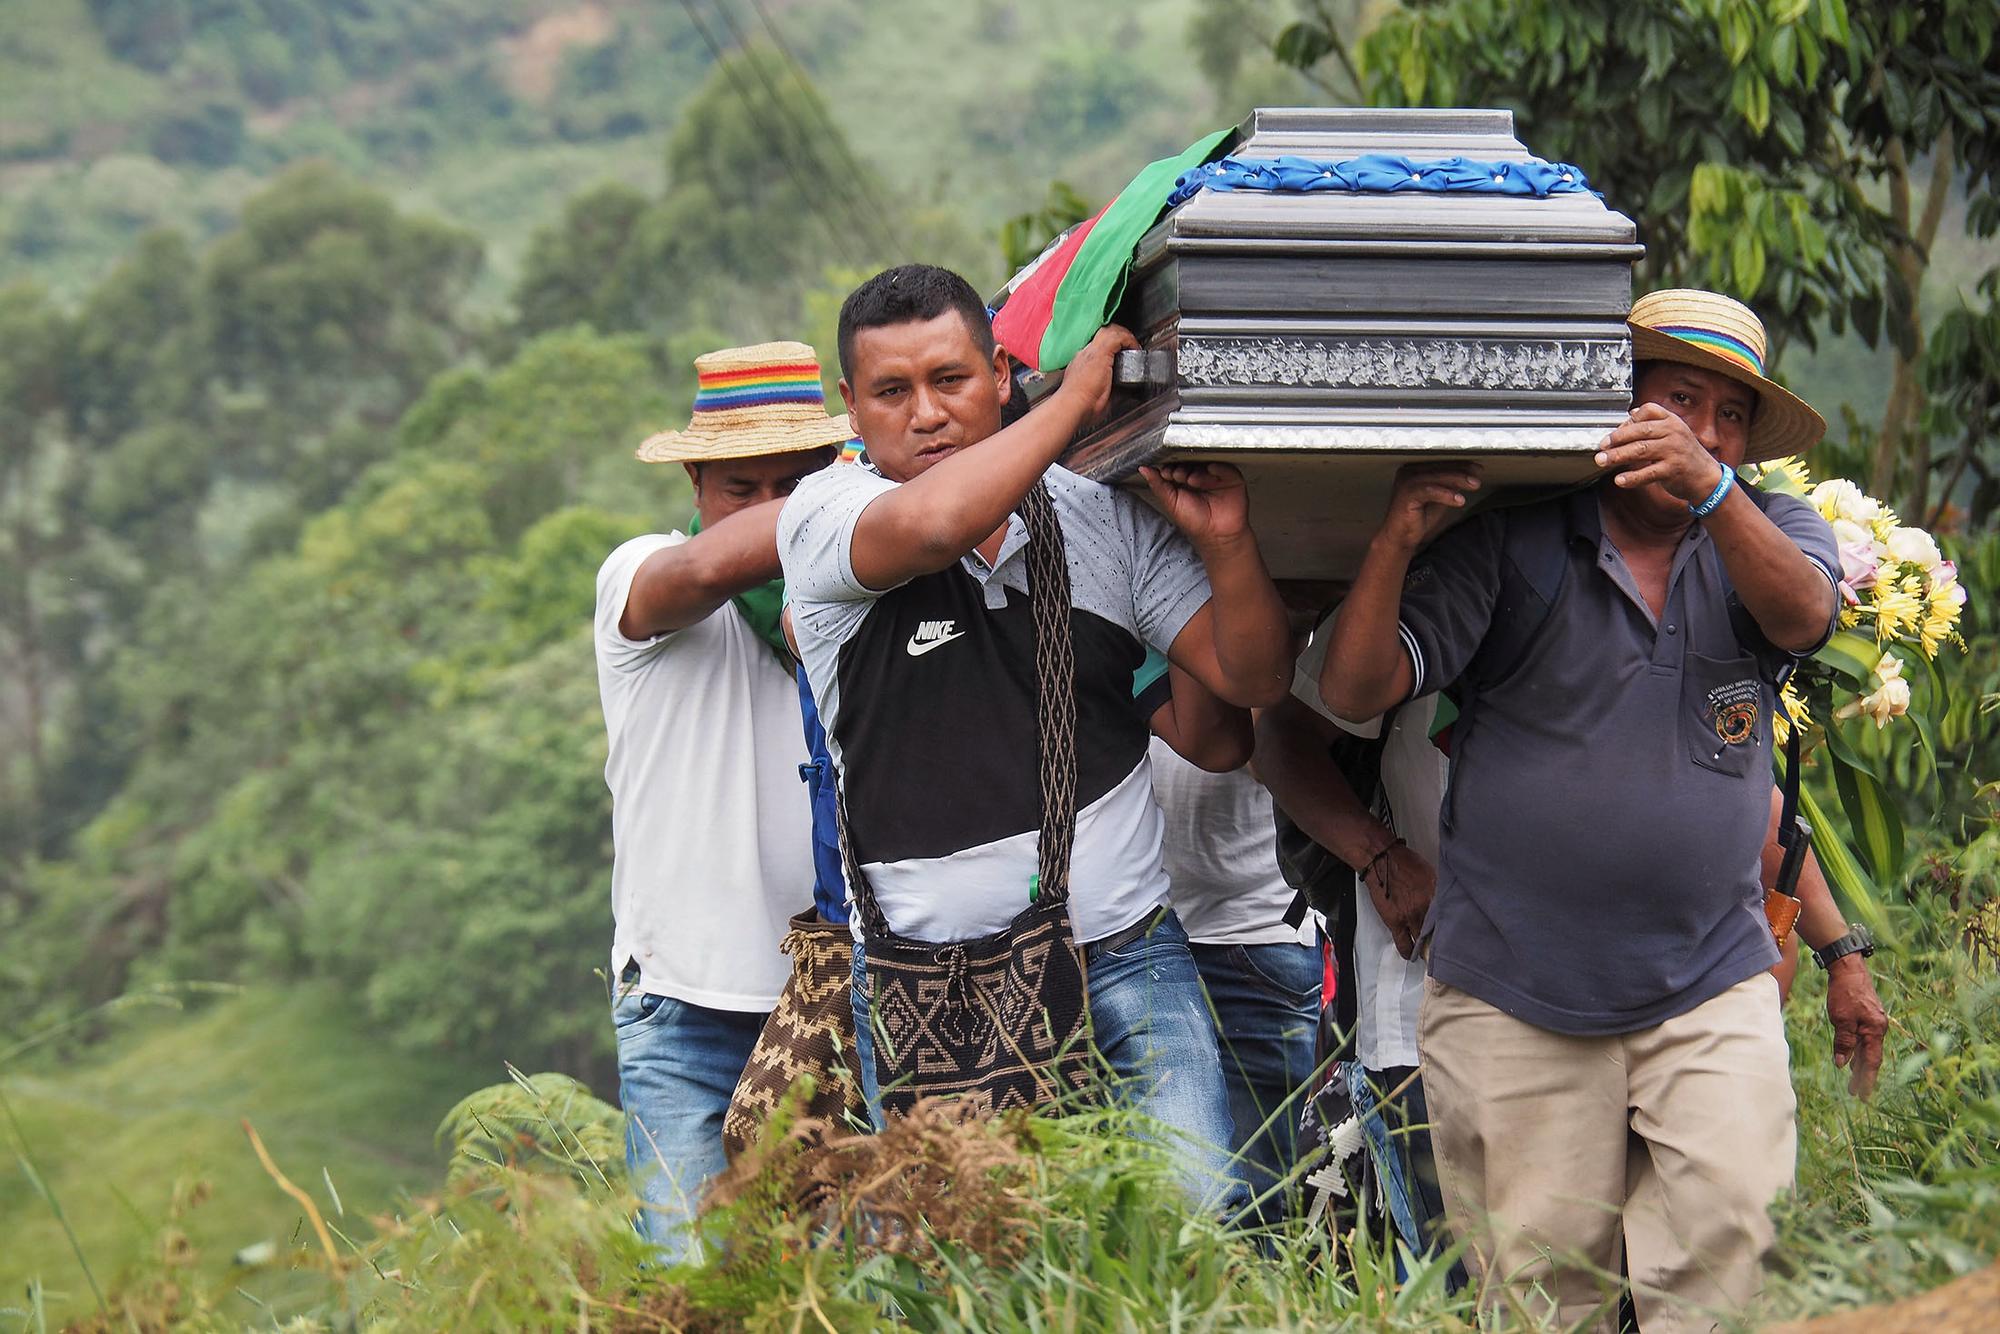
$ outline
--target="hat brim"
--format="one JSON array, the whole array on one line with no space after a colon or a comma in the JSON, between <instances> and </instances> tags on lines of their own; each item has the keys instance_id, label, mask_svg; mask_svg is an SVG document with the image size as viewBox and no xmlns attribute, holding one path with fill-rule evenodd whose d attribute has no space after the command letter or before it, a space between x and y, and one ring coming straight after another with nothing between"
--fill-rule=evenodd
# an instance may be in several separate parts
<instances>
[{"instance_id":1,"label":"hat brim","mask_svg":"<svg viewBox=\"0 0 2000 1334\"><path fill-rule=\"evenodd\" d=\"M727 426L713 431L683 430L657 433L643 441L634 453L638 460L649 463L706 462L762 456L841 446L855 436L848 413L841 413L814 421L789 421Z\"/></svg>"},{"instance_id":2,"label":"hat brim","mask_svg":"<svg viewBox=\"0 0 2000 1334\"><path fill-rule=\"evenodd\" d=\"M1691 365L1719 373L1756 391L1759 400L1743 461L1748 464L1801 454L1821 441L1826 431L1826 421L1816 410L1788 390L1741 364L1668 333L1637 324L1628 324L1631 333L1634 364L1647 361L1666 361Z\"/></svg>"}]
</instances>

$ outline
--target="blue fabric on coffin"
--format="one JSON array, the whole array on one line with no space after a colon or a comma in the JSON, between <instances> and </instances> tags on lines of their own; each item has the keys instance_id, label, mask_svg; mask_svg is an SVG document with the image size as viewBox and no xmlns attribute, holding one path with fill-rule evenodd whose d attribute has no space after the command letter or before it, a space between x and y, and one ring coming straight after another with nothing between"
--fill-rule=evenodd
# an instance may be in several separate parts
<instances>
[{"instance_id":1,"label":"blue fabric on coffin","mask_svg":"<svg viewBox=\"0 0 2000 1334\"><path fill-rule=\"evenodd\" d=\"M1398 193L1407 191L1484 194L1539 198L1560 194L1593 193L1582 170L1574 165L1533 158L1522 161L1485 161L1459 157L1425 160L1389 155L1367 155L1334 163L1289 156L1259 159L1226 157L1186 172L1177 181L1168 206L1179 205L1203 190L1229 191Z\"/></svg>"}]
</instances>

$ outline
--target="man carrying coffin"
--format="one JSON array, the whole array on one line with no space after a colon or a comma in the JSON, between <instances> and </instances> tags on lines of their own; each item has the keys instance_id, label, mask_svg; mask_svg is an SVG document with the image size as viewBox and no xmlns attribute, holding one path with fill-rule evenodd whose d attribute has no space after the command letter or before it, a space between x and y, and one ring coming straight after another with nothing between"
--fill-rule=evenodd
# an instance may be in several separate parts
<instances>
[{"instance_id":1,"label":"man carrying coffin","mask_svg":"<svg viewBox=\"0 0 2000 1334\"><path fill-rule=\"evenodd\" d=\"M826 415L814 350L789 342L723 350L696 358L698 389L689 429L655 435L639 447L640 461L683 464L693 483L697 517L689 532L635 537L612 553L598 573L594 647L609 744L606 779L613 795L613 1007L629 1165L645 1205L642 1229L672 1258L687 1252L686 1224L705 1181L724 1167L723 1118L750 1053L790 971L780 945L791 915L812 901L813 861L797 695L779 627L782 595L774 534L783 500L804 477L830 462L849 433L846 417Z\"/></svg>"},{"instance_id":2,"label":"man carrying coffin","mask_svg":"<svg viewBox=\"0 0 2000 1334\"><path fill-rule=\"evenodd\" d=\"M1838 554L1830 527L1805 503L1736 483L1734 466L1803 451L1824 433L1820 416L1763 375L1764 329L1747 307L1711 292L1655 292L1634 305L1635 407L1595 456L1608 475L1594 487L1537 505L1477 516L1422 550L1479 482L1465 464L1406 470L1332 631L1320 692L1334 713L1358 720L1458 681L1462 699L1433 905L1423 930L1429 965L1420 1024L1421 1056L1446 1207L1496 1294L1543 1304L1565 1327L1609 1312L1597 1275L1616 1271L1621 1224L1639 1316L1645 1328L1706 1328L1756 1295L1774 1231L1766 1210L1794 1176L1794 1104L1760 875L1772 783L1772 681L1787 658L1816 651L1834 627ZM1808 941L1831 972L1836 1026L1878 1020L1863 935L1823 921ZM1524 646L1508 628L1534 612L1516 572L1553 545L1558 577L1539 627Z\"/></svg>"},{"instance_id":3,"label":"man carrying coffin","mask_svg":"<svg viewBox=\"0 0 2000 1334\"><path fill-rule=\"evenodd\" d=\"M855 877L849 885L873 991L888 955L935 958L939 995L968 997L946 1018L912 1012L922 997L886 993L872 1032L882 1095L940 1065L989 1068L993 1052L948 1051L941 1045L979 1025L982 984L963 975L968 955L1006 940L1039 904L1048 845L1073 813L1067 930L1086 955L1090 1042L1144 1108L1173 1135L1189 1194L1212 1202L1225 1196L1231 1126L1214 1035L1184 932L1166 905L1161 822L1147 763L1147 720L1132 701L1134 673L1151 645L1228 703L1267 704L1286 693L1291 648L1283 610L1248 528L1245 490L1233 469L1149 469L1148 480L1168 519L1123 494L1053 465L1080 426L1105 408L1114 354L1135 344L1124 330L1104 329L1068 367L1060 389L1015 424L1000 428L1011 363L995 344L984 303L960 276L917 264L880 273L850 294L840 316L842 391L866 450L860 463L811 477L788 501L777 532L796 636L839 774ZM1052 800L1038 762L1052 729L1073 729L1074 791ZM1074 720L1051 719L1042 691L1074 700ZM1029 1038L1026 1023L993 1039L1015 1045ZM1045 635L1071 647L1045 658ZM1045 954L1023 962L1042 978ZM1054 1008L1031 996L1035 1016Z\"/></svg>"}]
</instances>

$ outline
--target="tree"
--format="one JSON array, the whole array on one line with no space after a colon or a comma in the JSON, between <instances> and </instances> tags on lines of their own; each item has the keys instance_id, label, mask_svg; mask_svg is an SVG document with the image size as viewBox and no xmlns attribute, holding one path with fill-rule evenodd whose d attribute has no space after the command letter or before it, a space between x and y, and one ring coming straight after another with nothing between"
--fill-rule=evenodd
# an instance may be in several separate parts
<instances>
[{"instance_id":1,"label":"tree","mask_svg":"<svg viewBox=\"0 0 2000 1334\"><path fill-rule=\"evenodd\" d=\"M606 332L632 328L635 316L629 307L625 258L638 225L651 203L644 194L618 182L606 182L569 200L558 223L539 229L533 236L514 295L518 331L528 336L586 322Z\"/></svg>"},{"instance_id":2,"label":"tree","mask_svg":"<svg viewBox=\"0 0 2000 1334\"><path fill-rule=\"evenodd\" d=\"M71 332L68 322L40 290L22 285L0 290L0 571L0 646L7 668L7 697L0 697L0 720L11 735L8 753L25 757L25 774L15 772L12 762L0 768L0 782L22 785L15 828L6 841L10 862L18 866L40 849L41 805L48 770L47 743L52 691L62 655L62 639L51 628L52 602L61 597L52 570L76 543L75 514L69 497L78 468L74 446L62 430L65 403L63 373Z\"/></svg>"},{"instance_id":3,"label":"tree","mask_svg":"<svg viewBox=\"0 0 2000 1334\"><path fill-rule=\"evenodd\" d=\"M1646 286L1708 283L1756 305L1777 348L1853 327L1871 344L1886 338L1893 355L1888 410L1870 437L1870 490L1923 515L1934 468L1962 466L1932 459L1926 427L1925 328L1918 299L1949 198L1961 191L1968 197L1967 224L1983 238L2000 225L1994 173L1999 166L2000 12L1981 0L1909 0L1850 8L1841 0L1416 0L1388 14L1360 46L1358 68L1376 101L1513 107L1537 151L1583 164L1614 204L1632 214L1649 249L1639 277ZM1308 17L1279 38L1279 58L1310 66L1346 50L1342 32ZM1984 457L1990 437L1966 457Z\"/></svg>"},{"instance_id":4,"label":"tree","mask_svg":"<svg viewBox=\"0 0 2000 1334\"><path fill-rule=\"evenodd\" d=\"M681 112L666 148L667 189L650 204L626 186L605 185L573 201L561 221L536 233L515 299L518 334L530 335L582 321L605 332L629 330L700 336L701 343L773 338L800 318L799 292L835 263L871 269L898 252L898 227L874 174L861 167L804 73L779 52L754 46L725 54Z\"/></svg>"}]
</instances>

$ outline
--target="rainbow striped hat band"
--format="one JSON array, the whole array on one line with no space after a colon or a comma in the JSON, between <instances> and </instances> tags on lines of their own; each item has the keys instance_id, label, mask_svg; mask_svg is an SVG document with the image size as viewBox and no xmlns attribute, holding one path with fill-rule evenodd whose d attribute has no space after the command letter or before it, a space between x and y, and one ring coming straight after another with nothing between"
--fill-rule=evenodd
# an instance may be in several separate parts
<instances>
[{"instance_id":1,"label":"rainbow striped hat band","mask_svg":"<svg viewBox=\"0 0 2000 1334\"><path fill-rule=\"evenodd\" d=\"M1748 307L1730 297L1695 289L1668 289L1647 294L1634 303L1628 319L1635 363L1666 361L1692 365L1719 373L1753 388L1759 397L1743 462L1756 462L1798 454L1818 443L1827 428L1819 413L1765 375L1767 340L1763 324Z\"/></svg>"},{"instance_id":2,"label":"rainbow striped hat band","mask_svg":"<svg viewBox=\"0 0 2000 1334\"><path fill-rule=\"evenodd\" d=\"M691 420L686 430L657 433L640 444L635 456L645 462L699 462L841 446L853 436L847 414L827 415L817 356L809 345L795 342L774 342L707 353L695 359L697 387Z\"/></svg>"}]
</instances>

